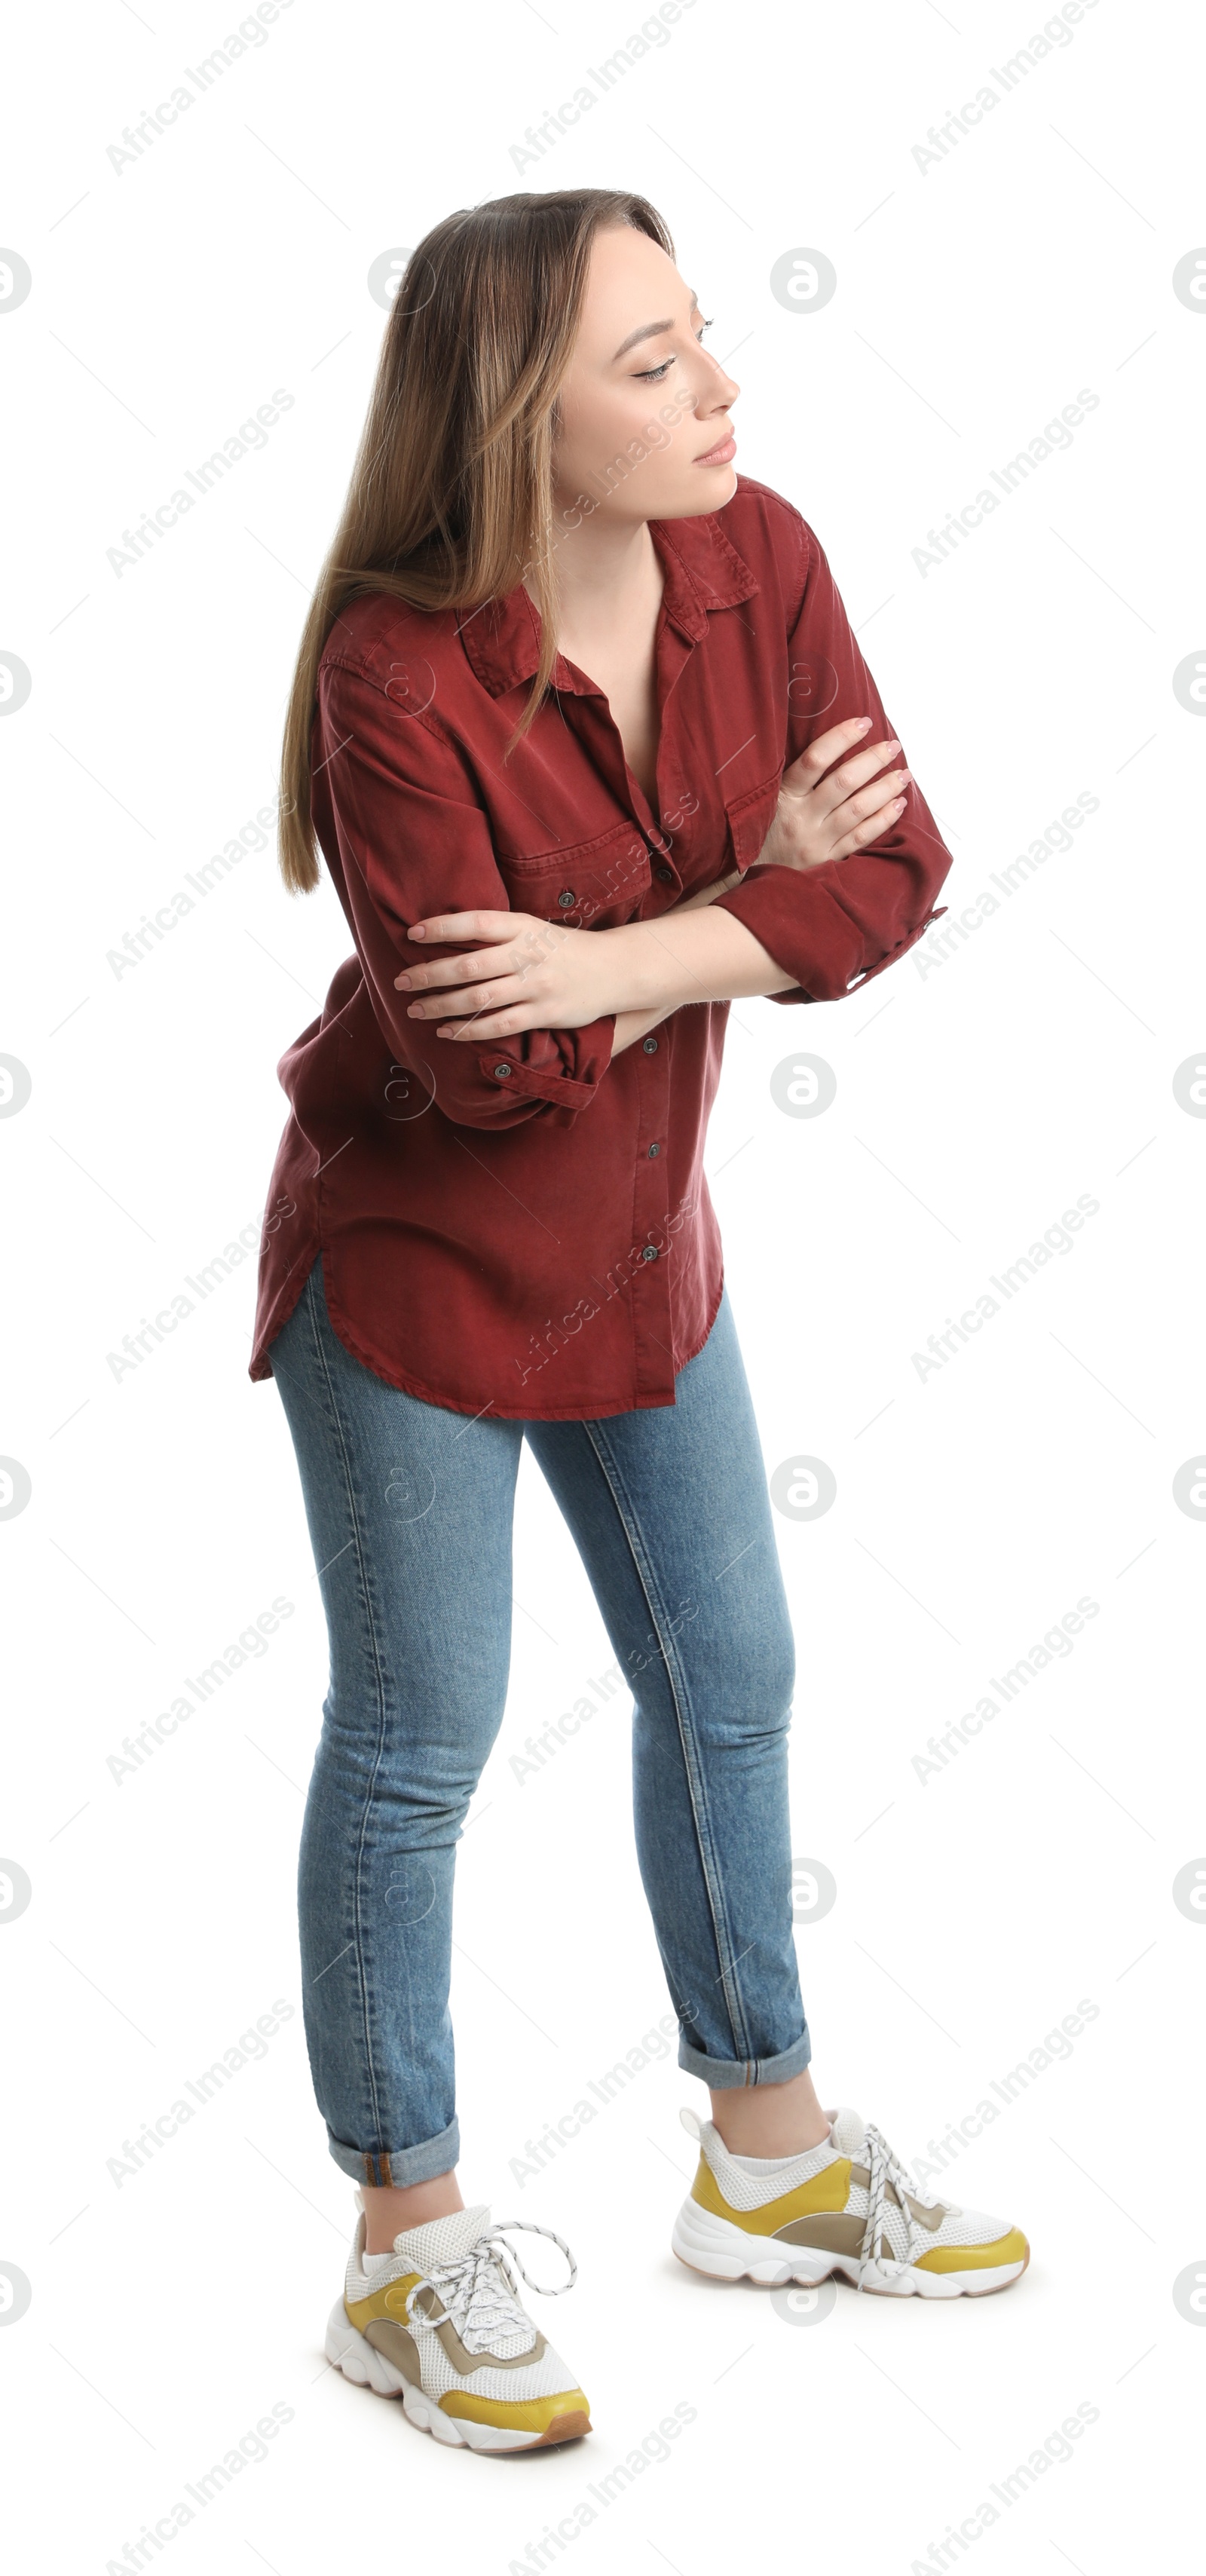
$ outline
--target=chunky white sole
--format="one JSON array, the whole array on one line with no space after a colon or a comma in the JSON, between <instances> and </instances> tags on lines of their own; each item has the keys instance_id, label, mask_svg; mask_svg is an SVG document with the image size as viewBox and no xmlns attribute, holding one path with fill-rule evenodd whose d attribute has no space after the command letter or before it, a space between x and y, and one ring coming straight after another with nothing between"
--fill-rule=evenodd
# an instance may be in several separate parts
<instances>
[{"instance_id":1,"label":"chunky white sole","mask_svg":"<svg viewBox=\"0 0 1206 2576\"><path fill-rule=\"evenodd\" d=\"M419 2430L431 2433L438 2442L483 2452L522 2450L539 2446L541 2438L525 2430L513 2430L446 2414L436 2401L410 2382L351 2324L341 2298L330 2312L324 2347L326 2358L356 2385L370 2387L377 2395L401 2398L406 2418Z\"/></svg>"},{"instance_id":2,"label":"chunky white sole","mask_svg":"<svg viewBox=\"0 0 1206 2576\"><path fill-rule=\"evenodd\" d=\"M819 2248L786 2245L782 2240L755 2235L712 2213L688 2196L678 2214L672 2236L672 2250L684 2264L711 2277L730 2281L747 2278L764 2286L814 2286L835 2274L865 2292L888 2296L918 2296L940 2299L984 2295L1007 2286L1026 2268L1024 2261L995 2267L933 2273L909 2266L870 2265L861 2270L857 2258Z\"/></svg>"}]
</instances>

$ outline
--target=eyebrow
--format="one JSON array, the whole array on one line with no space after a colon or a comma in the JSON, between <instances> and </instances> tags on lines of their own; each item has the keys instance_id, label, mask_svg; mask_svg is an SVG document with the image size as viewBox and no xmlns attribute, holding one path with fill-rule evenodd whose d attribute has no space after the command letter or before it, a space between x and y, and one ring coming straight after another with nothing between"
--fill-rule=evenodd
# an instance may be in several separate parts
<instances>
[{"instance_id":1,"label":"eyebrow","mask_svg":"<svg viewBox=\"0 0 1206 2576\"><path fill-rule=\"evenodd\" d=\"M672 319L664 318L640 327L627 337L614 354L613 363L619 360L634 346L645 339L665 333L673 327ZM697 293L692 289L689 315L698 309Z\"/></svg>"}]
</instances>

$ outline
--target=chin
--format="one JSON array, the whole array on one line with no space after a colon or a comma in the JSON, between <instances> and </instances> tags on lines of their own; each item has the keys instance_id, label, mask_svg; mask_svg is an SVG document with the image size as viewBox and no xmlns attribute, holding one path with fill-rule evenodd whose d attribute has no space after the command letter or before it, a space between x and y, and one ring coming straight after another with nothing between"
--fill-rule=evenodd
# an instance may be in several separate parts
<instances>
[{"instance_id":1,"label":"chin","mask_svg":"<svg viewBox=\"0 0 1206 2576\"><path fill-rule=\"evenodd\" d=\"M697 473L695 491L675 504L669 504L650 514L661 519L670 519L714 513L728 504L736 495L739 479L738 469L735 461Z\"/></svg>"}]
</instances>

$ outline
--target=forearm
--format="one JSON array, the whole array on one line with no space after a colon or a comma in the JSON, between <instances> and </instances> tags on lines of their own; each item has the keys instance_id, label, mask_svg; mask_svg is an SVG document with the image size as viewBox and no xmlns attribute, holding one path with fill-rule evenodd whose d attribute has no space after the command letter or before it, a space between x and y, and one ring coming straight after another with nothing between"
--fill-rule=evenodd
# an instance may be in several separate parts
<instances>
[{"instance_id":1,"label":"forearm","mask_svg":"<svg viewBox=\"0 0 1206 2576\"><path fill-rule=\"evenodd\" d=\"M640 1033L636 1020L646 1029L684 1004L745 998L793 989L796 980L733 914L715 908L715 897L725 889L717 885L699 905L683 904L655 921L631 924L598 935L615 946L617 997L623 997L617 1017L617 1039L628 1045Z\"/></svg>"},{"instance_id":2,"label":"forearm","mask_svg":"<svg viewBox=\"0 0 1206 2576\"><path fill-rule=\"evenodd\" d=\"M627 1010L616 1013L612 1058L665 1021L677 1006L672 1002L664 1002L645 1011ZM697 911L710 905L740 882L741 870L735 867L725 876L683 898L659 919L664 922L676 919L681 913Z\"/></svg>"},{"instance_id":3,"label":"forearm","mask_svg":"<svg viewBox=\"0 0 1206 2576\"><path fill-rule=\"evenodd\" d=\"M393 978L393 988L408 995L406 1019L435 1023L436 1041L467 1047L533 1030L547 1032L560 1042L573 1029L610 1022L613 1051L622 1050L681 1006L794 990L795 979L723 901L733 881L730 875L657 918L604 930L571 929L534 917L489 909L428 917L408 928L409 941L453 942L464 937L488 943L465 954L406 967Z\"/></svg>"},{"instance_id":4,"label":"forearm","mask_svg":"<svg viewBox=\"0 0 1206 2576\"><path fill-rule=\"evenodd\" d=\"M612 1061L635 1041L642 1038L672 1015L675 1005L668 1003L658 1008L645 1011L626 1010L615 1013L614 1034L611 1052Z\"/></svg>"}]
</instances>

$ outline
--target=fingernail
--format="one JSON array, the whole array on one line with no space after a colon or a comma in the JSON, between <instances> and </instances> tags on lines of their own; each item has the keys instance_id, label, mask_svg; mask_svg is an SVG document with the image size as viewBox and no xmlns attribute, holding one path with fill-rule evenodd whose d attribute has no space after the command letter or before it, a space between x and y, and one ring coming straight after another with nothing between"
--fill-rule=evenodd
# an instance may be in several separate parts
<instances>
[{"instance_id":1,"label":"fingernail","mask_svg":"<svg viewBox=\"0 0 1206 2576\"><path fill-rule=\"evenodd\" d=\"M411 977L404 972L395 978L395 990L411 989Z\"/></svg>"},{"instance_id":2,"label":"fingernail","mask_svg":"<svg viewBox=\"0 0 1206 2576\"><path fill-rule=\"evenodd\" d=\"M409 935L412 940L422 940L425 936L425 929L423 925L417 925L410 931Z\"/></svg>"},{"instance_id":3,"label":"fingernail","mask_svg":"<svg viewBox=\"0 0 1206 2576\"><path fill-rule=\"evenodd\" d=\"M873 720L869 715L861 719L857 720L857 730L864 733L871 728Z\"/></svg>"}]
</instances>

